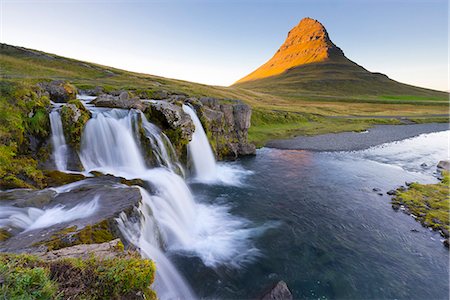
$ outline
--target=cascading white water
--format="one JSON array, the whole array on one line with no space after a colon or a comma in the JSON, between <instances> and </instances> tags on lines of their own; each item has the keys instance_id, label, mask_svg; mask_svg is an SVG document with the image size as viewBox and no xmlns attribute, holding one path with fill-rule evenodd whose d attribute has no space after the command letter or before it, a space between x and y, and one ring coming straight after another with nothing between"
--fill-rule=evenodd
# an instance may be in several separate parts
<instances>
[{"instance_id":1,"label":"cascading white water","mask_svg":"<svg viewBox=\"0 0 450 300\"><path fill-rule=\"evenodd\" d=\"M115 109L105 112L98 112L86 123L82 138L80 159L86 171L98 170L104 173L115 174L119 173L128 174L138 174L145 171L145 163L134 137L133 128L133 111L127 111Z\"/></svg>"},{"instance_id":2,"label":"cascading white water","mask_svg":"<svg viewBox=\"0 0 450 300\"><path fill-rule=\"evenodd\" d=\"M131 179L139 178L150 181L152 175L149 170L145 167L145 163L135 138L135 131L133 127L136 111L113 110L96 112L93 118L89 120L85 127L82 139L80 158L84 168L88 170L96 170ZM154 232L148 232L148 222L143 222L139 232L139 241L137 245L144 255L154 260L158 266L155 284L155 289L160 299L188 298L195 299L188 285L170 261L165 256L160 248L160 244L153 239ZM176 209L174 213L173 219L183 219L177 215L183 213L183 209ZM179 176L164 169L158 169L177 177L184 184L183 180ZM170 223L170 220L156 220L162 224L166 221ZM125 234L131 241L137 238ZM176 203L166 203L170 206L177 207ZM143 193L143 198L149 194ZM190 192L186 186L185 191Z\"/></svg>"},{"instance_id":3,"label":"cascading white water","mask_svg":"<svg viewBox=\"0 0 450 300\"><path fill-rule=\"evenodd\" d=\"M217 175L217 168L215 158L212 150L202 125L195 111L190 107L186 105L183 105L183 109L191 118L195 126L195 130L193 134L192 139L188 145L188 155L190 159L194 169L194 174L196 178L200 181L211 181L216 179Z\"/></svg>"},{"instance_id":4,"label":"cascading white water","mask_svg":"<svg viewBox=\"0 0 450 300\"><path fill-rule=\"evenodd\" d=\"M0 227L6 228L8 227L19 228L28 231L40 228L45 228L60 223L68 222L79 219L88 217L96 211L99 205L99 196L96 196L92 201L79 204L72 208L67 209L62 205L57 205L51 208L41 209L33 207L26 208L10 207L1 207L0 214Z\"/></svg>"},{"instance_id":5,"label":"cascading white water","mask_svg":"<svg viewBox=\"0 0 450 300\"><path fill-rule=\"evenodd\" d=\"M215 158L204 129L194 109L187 105L183 105L183 111L189 114L195 126L195 130L191 140L188 145L188 156L193 167L194 181L209 184L219 184L239 186L242 178L251 173L251 172L243 169L238 166L229 164L217 164Z\"/></svg>"},{"instance_id":6,"label":"cascading white water","mask_svg":"<svg viewBox=\"0 0 450 300\"><path fill-rule=\"evenodd\" d=\"M156 219L150 206L153 206L153 200L146 190L139 188L141 192L143 202L141 203L140 210L144 216L140 226L129 221L123 212L117 220L121 231L128 241L140 249L142 255L155 261L157 265L157 278L153 287L156 291L159 299L195 299L196 297L179 272L162 251L164 242L160 240L160 232Z\"/></svg>"},{"instance_id":7,"label":"cascading white water","mask_svg":"<svg viewBox=\"0 0 450 300\"><path fill-rule=\"evenodd\" d=\"M60 115L58 109L53 109L50 115L50 121L52 134L51 138L53 149L53 157L57 170L62 171L67 171L67 146L63 131L63 128Z\"/></svg>"},{"instance_id":8,"label":"cascading white water","mask_svg":"<svg viewBox=\"0 0 450 300\"><path fill-rule=\"evenodd\" d=\"M230 215L228 207L202 204L195 202L189 188L181 177L168 166L174 164L163 138L148 121L142 118L144 129L148 130L147 135L153 139L156 150L160 155L163 168L147 169L139 145L136 129L136 117L138 111L108 110L96 110L93 117L86 124L82 138L80 158L85 170L97 170L130 179L140 178L148 182L152 187L152 195L140 187L143 203L140 209L144 217L139 228L134 228L124 220L118 220L122 231L129 241L139 247L143 255L156 261L157 269L155 288L160 299L171 299L175 298L188 299L195 298L188 285L170 261L164 254L163 250L198 256L208 266L215 266L223 264L238 267L256 257L260 252L251 245L251 239L256 233L246 220Z\"/></svg>"}]
</instances>

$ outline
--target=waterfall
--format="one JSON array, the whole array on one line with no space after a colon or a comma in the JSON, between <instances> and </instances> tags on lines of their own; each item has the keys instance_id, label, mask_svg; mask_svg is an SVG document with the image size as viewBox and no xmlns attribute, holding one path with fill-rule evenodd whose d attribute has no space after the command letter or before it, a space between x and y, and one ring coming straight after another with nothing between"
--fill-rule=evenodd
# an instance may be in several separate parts
<instances>
[{"instance_id":1,"label":"waterfall","mask_svg":"<svg viewBox=\"0 0 450 300\"><path fill-rule=\"evenodd\" d=\"M85 170L97 170L130 179L140 178L149 182L162 194L166 193L174 197L167 199L151 197L145 190L141 189L144 204L154 206L163 205L168 213L162 216L156 215L150 216L148 212L142 208L145 218L141 227L137 232L125 234L126 229L121 230L128 239L139 247L143 255L154 260L157 266L155 289L160 299L186 298L193 299L194 297L188 285L170 261L163 253L161 244L153 235L158 235L153 228L151 220L155 220L158 225L166 229L164 232L166 237L170 237L165 243L178 239L171 237L176 236L177 226L172 230L168 229L174 220L183 220L183 225L187 226L189 221L185 218L196 217L188 203L180 208L181 202L175 200L190 198L181 194L181 198L172 194L178 192L190 194L189 188L185 184L181 177L165 169L160 168L151 170L146 168L143 156L138 146L135 129L136 111L127 111L114 109L109 111L96 111L95 115L88 122L85 127L82 138L80 158ZM171 179L182 187L175 188L171 186L159 185L159 178L153 184L151 180L159 175L164 176L164 174L171 174ZM186 211L191 211L190 216L186 216Z\"/></svg>"},{"instance_id":2,"label":"waterfall","mask_svg":"<svg viewBox=\"0 0 450 300\"><path fill-rule=\"evenodd\" d=\"M178 160L177 155L172 144L166 135L162 132L160 128L153 124L148 121L142 111L140 114L142 122L142 127L144 128L145 134L152 146L152 151L158 162L159 166L163 166L168 168L176 173L181 173L184 177L184 170L182 166Z\"/></svg>"},{"instance_id":3,"label":"waterfall","mask_svg":"<svg viewBox=\"0 0 450 300\"><path fill-rule=\"evenodd\" d=\"M217 176L217 168L215 158L212 150L202 125L195 111L190 107L186 105L183 105L183 111L189 114L195 126L195 130L192 139L188 145L188 155L190 159L194 169L194 174L197 180L202 181L214 181Z\"/></svg>"},{"instance_id":4,"label":"waterfall","mask_svg":"<svg viewBox=\"0 0 450 300\"><path fill-rule=\"evenodd\" d=\"M196 297L190 288L175 267L165 255L161 249L163 249L163 241L160 240L160 232L156 218L153 213L156 211L150 207L154 207L152 197L144 188L140 188L143 203L141 203L140 210L144 216L139 228L136 224L129 221L123 212L117 220L120 230L127 240L140 249L142 255L147 258L154 260L156 262L157 278L153 287L156 291L159 299L195 299Z\"/></svg>"},{"instance_id":5,"label":"waterfall","mask_svg":"<svg viewBox=\"0 0 450 300\"><path fill-rule=\"evenodd\" d=\"M53 159L55 163L57 170L62 171L67 171L67 146L63 131L63 128L60 115L58 109L53 109L49 116L50 118L51 129L52 133L51 140L53 148Z\"/></svg>"},{"instance_id":6,"label":"waterfall","mask_svg":"<svg viewBox=\"0 0 450 300\"><path fill-rule=\"evenodd\" d=\"M117 175L122 174L138 174L144 172L146 169L144 160L134 136L133 123L133 111L129 111L114 109L104 112L98 112L86 123L81 142L81 148L80 159L85 170L90 171L96 170L105 173Z\"/></svg>"},{"instance_id":7,"label":"waterfall","mask_svg":"<svg viewBox=\"0 0 450 300\"><path fill-rule=\"evenodd\" d=\"M123 214L117 221L125 238L139 248L143 256L153 259L157 266L155 289L160 299L171 299L175 298L188 299L195 298L189 286L165 254L169 252L199 257L205 265L212 267L225 264L235 268L250 261L259 255L259 251L251 245L251 240L256 232L245 219L233 216L229 212L230 207L197 203L183 178L176 174L173 166L178 163L168 140L157 127L152 124L141 115L142 124L146 134L154 148L153 150L160 163L161 167L150 169L146 167L143 154L139 147L139 138L136 121L140 113L135 110L128 111L115 109L109 110L96 110L86 125L82 137L80 159L86 171L96 170L129 179L141 178L151 186L152 194L141 188L142 202L140 209L143 216L140 225L130 223ZM202 132L205 139L203 128L197 124L196 132ZM214 157L211 152L212 164L215 169ZM190 151L197 151L195 145ZM206 140L206 146L210 149Z\"/></svg>"}]
</instances>

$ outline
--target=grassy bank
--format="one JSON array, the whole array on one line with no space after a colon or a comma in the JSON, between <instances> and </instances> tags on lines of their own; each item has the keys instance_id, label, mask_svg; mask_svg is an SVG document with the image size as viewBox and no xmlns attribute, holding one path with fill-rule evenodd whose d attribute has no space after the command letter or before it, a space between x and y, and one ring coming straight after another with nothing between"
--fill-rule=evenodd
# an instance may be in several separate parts
<instances>
[{"instance_id":1,"label":"grassy bank","mask_svg":"<svg viewBox=\"0 0 450 300\"><path fill-rule=\"evenodd\" d=\"M298 113L258 109L254 109L252 116L252 125L249 131L249 141L254 143L259 147L263 146L268 140L276 139L291 138L300 135L313 135L329 133L336 133L348 131L363 131L375 125L392 125L403 124L401 120L397 118L359 118L355 119L349 118L332 118L306 113ZM449 118L443 117L439 117L431 118L413 118L408 120L414 123L426 123L437 122L442 123L449 122Z\"/></svg>"},{"instance_id":2,"label":"grassy bank","mask_svg":"<svg viewBox=\"0 0 450 300\"><path fill-rule=\"evenodd\" d=\"M144 295L146 299L156 299L156 295L150 287L154 280L155 272L155 267L152 261L135 257L106 259L100 260L93 257L87 260L73 258L49 261L44 261L35 256L24 254L19 255L11 254L0 254L0 278L2 282L0 289L0 298L5 299L142 299Z\"/></svg>"},{"instance_id":3,"label":"grassy bank","mask_svg":"<svg viewBox=\"0 0 450 300\"><path fill-rule=\"evenodd\" d=\"M449 172L444 171L442 181L436 184L427 184L413 183L406 189L398 189L395 196L392 201L393 208L397 209L402 205L406 208L408 212L415 216L417 221L418 221L426 227L432 228L434 230L440 230L445 237L449 238L450 221L450 217L449 213L450 209L449 178Z\"/></svg>"}]
</instances>

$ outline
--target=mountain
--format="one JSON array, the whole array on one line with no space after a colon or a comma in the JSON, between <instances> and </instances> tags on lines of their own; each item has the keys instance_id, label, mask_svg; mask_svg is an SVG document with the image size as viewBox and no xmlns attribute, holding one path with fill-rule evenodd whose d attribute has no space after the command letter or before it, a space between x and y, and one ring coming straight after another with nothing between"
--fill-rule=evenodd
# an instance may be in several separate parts
<instances>
[{"instance_id":1,"label":"mountain","mask_svg":"<svg viewBox=\"0 0 450 300\"><path fill-rule=\"evenodd\" d=\"M428 98L434 100L448 97L448 93L411 86L397 82L380 73L372 73L347 58L342 50L332 42L324 26L316 20L309 18L304 18L289 32L285 41L270 60L254 71L236 82L233 86L277 95L290 96L326 96L330 97L349 96L382 96L387 98L399 96Z\"/></svg>"}]
</instances>

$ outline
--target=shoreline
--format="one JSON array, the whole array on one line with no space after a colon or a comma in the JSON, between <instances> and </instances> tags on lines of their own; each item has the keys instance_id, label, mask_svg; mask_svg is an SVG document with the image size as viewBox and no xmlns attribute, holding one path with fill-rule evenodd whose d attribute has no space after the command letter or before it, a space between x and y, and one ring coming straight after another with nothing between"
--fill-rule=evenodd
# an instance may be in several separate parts
<instances>
[{"instance_id":1,"label":"shoreline","mask_svg":"<svg viewBox=\"0 0 450 300\"><path fill-rule=\"evenodd\" d=\"M354 151L367 149L371 147L386 143L398 141L414 137L423 134L449 130L449 123L428 123L426 124L398 125L376 125L363 132L348 132L325 134L313 136L299 136L289 139L272 140L266 143L265 147L287 150L304 150L321 152L332 151Z\"/></svg>"}]
</instances>

